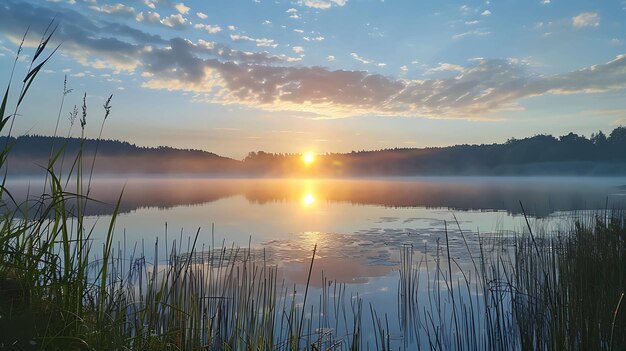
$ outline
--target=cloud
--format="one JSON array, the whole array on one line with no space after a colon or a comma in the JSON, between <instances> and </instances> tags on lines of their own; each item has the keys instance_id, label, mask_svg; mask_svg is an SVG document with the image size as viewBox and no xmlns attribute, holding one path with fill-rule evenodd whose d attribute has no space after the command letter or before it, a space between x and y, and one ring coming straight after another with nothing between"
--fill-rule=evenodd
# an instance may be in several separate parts
<instances>
[{"instance_id":1,"label":"cloud","mask_svg":"<svg viewBox=\"0 0 626 351\"><path fill-rule=\"evenodd\" d=\"M120 24L115 24L70 10L61 13L49 8L13 0L3 0L4 11L0 11L0 31L14 43L19 42L25 29L25 23L33 23L26 46L35 48L48 20L58 14L59 28L55 35L53 45L63 41L62 52L84 65L99 69L133 72L145 88L193 92L196 100L222 104L236 104L268 110L288 110L313 113L321 117L340 117L366 115L414 116L434 118L450 118L481 119L494 118L493 114L499 111L521 109L520 100L550 94L596 93L626 88L626 55L621 55L608 62L565 73L541 76L528 71L529 66L518 60L506 59L474 59L464 67L441 63L436 69L454 73L450 77L415 80L391 77L365 71L336 70L315 66L311 67L293 66L288 63L298 59L281 56L273 56L265 52L246 52L234 50L222 44L199 40L195 42L180 38L166 40ZM248 40L258 44L257 39L241 36L236 40Z\"/></svg>"},{"instance_id":2,"label":"cloud","mask_svg":"<svg viewBox=\"0 0 626 351\"><path fill-rule=\"evenodd\" d=\"M336 57L332 55L328 55L330 56L327 56L327 61L331 62L336 60Z\"/></svg>"},{"instance_id":3,"label":"cloud","mask_svg":"<svg viewBox=\"0 0 626 351\"><path fill-rule=\"evenodd\" d=\"M161 23L166 26L172 28L179 28L184 27L190 24L188 20L180 14L173 14L171 15L166 17L161 20Z\"/></svg>"},{"instance_id":4,"label":"cloud","mask_svg":"<svg viewBox=\"0 0 626 351\"><path fill-rule=\"evenodd\" d=\"M490 113L504 110L519 109L519 99L547 94L591 93L626 87L626 54L607 63L564 74L544 77L526 73L526 67L512 60L480 59L454 77L443 79L413 80L395 79L362 71L329 70L321 67L282 67L223 63L209 60L199 63L201 75L189 74L194 80L184 81L177 70L176 79L168 79L164 75L145 83L146 87L157 89L177 89L205 93L206 102L242 104L270 110L294 110L312 112L328 117L339 117L371 114L417 116L436 118L488 118Z\"/></svg>"},{"instance_id":5,"label":"cloud","mask_svg":"<svg viewBox=\"0 0 626 351\"><path fill-rule=\"evenodd\" d=\"M184 3L180 2L182 3L179 3L174 6L178 12L182 15L184 15L188 13L190 9L190 8L184 5Z\"/></svg>"},{"instance_id":6,"label":"cloud","mask_svg":"<svg viewBox=\"0 0 626 351\"><path fill-rule=\"evenodd\" d=\"M207 16L206 14L202 12L198 12L196 13L197 17L201 18L199 19L203 19L203 20L208 18L208 14Z\"/></svg>"},{"instance_id":7,"label":"cloud","mask_svg":"<svg viewBox=\"0 0 626 351\"><path fill-rule=\"evenodd\" d=\"M205 30L206 32L210 34L214 34L222 31L221 27L217 25L211 25L199 24L195 24L193 28Z\"/></svg>"},{"instance_id":8,"label":"cloud","mask_svg":"<svg viewBox=\"0 0 626 351\"><path fill-rule=\"evenodd\" d=\"M459 65L447 63L439 63L439 66L436 67L428 70L427 73L443 72L448 71L464 72L465 68Z\"/></svg>"},{"instance_id":9,"label":"cloud","mask_svg":"<svg viewBox=\"0 0 626 351\"><path fill-rule=\"evenodd\" d=\"M353 52L353 53L350 54L351 57L356 60L366 65L372 63L372 61L366 59Z\"/></svg>"},{"instance_id":10,"label":"cloud","mask_svg":"<svg viewBox=\"0 0 626 351\"><path fill-rule=\"evenodd\" d=\"M491 32L490 32L477 29L473 30L458 34L452 36L452 39L461 39L470 36L485 36L491 34Z\"/></svg>"},{"instance_id":11,"label":"cloud","mask_svg":"<svg viewBox=\"0 0 626 351\"><path fill-rule=\"evenodd\" d=\"M135 13L135 8L119 3L112 5L106 4L98 6L99 5L90 6L89 8L95 11L108 14L116 14L129 16L133 16Z\"/></svg>"},{"instance_id":12,"label":"cloud","mask_svg":"<svg viewBox=\"0 0 626 351\"><path fill-rule=\"evenodd\" d=\"M288 8L290 9L286 10L286 13L290 14L289 18L296 19L300 19L300 16L298 14L298 10L294 8Z\"/></svg>"},{"instance_id":13,"label":"cloud","mask_svg":"<svg viewBox=\"0 0 626 351\"><path fill-rule=\"evenodd\" d=\"M572 25L577 28L590 27L598 27L600 24L600 17L597 13L593 12L584 12L572 18Z\"/></svg>"},{"instance_id":14,"label":"cloud","mask_svg":"<svg viewBox=\"0 0 626 351\"><path fill-rule=\"evenodd\" d=\"M325 38L323 36L311 37L306 37L306 36L302 38L306 41L323 41Z\"/></svg>"},{"instance_id":15,"label":"cloud","mask_svg":"<svg viewBox=\"0 0 626 351\"><path fill-rule=\"evenodd\" d=\"M148 7L154 10L156 7L156 3L160 2L158 1L160 0L143 0L143 3ZM95 3L95 0L91 0L94 1Z\"/></svg>"},{"instance_id":16,"label":"cloud","mask_svg":"<svg viewBox=\"0 0 626 351\"><path fill-rule=\"evenodd\" d=\"M146 12L141 12L136 16L136 20L139 22L160 23L161 23L161 15L155 12L148 11Z\"/></svg>"},{"instance_id":17,"label":"cloud","mask_svg":"<svg viewBox=\"0 0 626 351\"><path fill-rule=\"evenodd\" d=\"M492 14L490 10L486 10L482 12L481 15L482 16L490 16Z\"/></svg>"},{"instance_id":18,"label":"cloud","mask_svg":"<svg viewBox=\"0 0 626 351\"><path fill-rule=\"evenodd\" d=\"M18 43L27 27L26 23L33 23L30 30L32 40L26 42L26 46L36 46L47 24L52 18L56 18L59 27L52 39L52 46L62 43L61 51L74 59L83 65L98 68L107 68L117 71L127 71L132 72L138 69L142 55L148 54L159 47L167 47L171 45L171 41L165 40L159 36L146 33L123 24L109 22L87 17L73 10L69 10L59 13L54 9L13 0L7 0L6 11L0 11L0 32L7 36L12 42ZM198 40L198 44L188 46L194 55L206 55L226 60L247 63L266 64L297 61L298 59L285 56L274 56L263 52L253 53L234 50L225 45ZM160 16L153 12L140 13L144 21L150 20L160 22Z\"/></svg>"},{"instance_id":19,"label":"cloud","mask_svg":"<svg viewBox=\"0 0 626 351\"><path fill-rule=\"evenodd\" d=\"M187 19L180 14L173 14L162 19L159 13L150 11L149 11L144 12L140 12L136 17L136 21L140 22L151 23L158 23L170 28L178 29L179 28L185 27L191 24Z\"/></svg>"},{"instance_id":20,"label":"cloud","mask_svg":"<svg viewBox=\"0 0 626 351\"><path fill-rule=\"evenodd\" d=\"M298 1L299 5L308 7L313 8L325 10L330 8L333 6L343 6L346 4L347 0L302 0Z\"/></svg>"},{"instance_id":21,"label":"cloud","mask_svg":"<svg viewBox=\"0 0 626 351\"><path fill-rule=\"evenodd\" d=\"M278 46L273 39L262 38L258 39L243 35L235 34L231 34L230 36L231 40L236 41L248 41L253 42L259 47L270 47L275 48Z\"/></svg>"},{"instance_id":22,"label":"cloud","mask_svg":"<svg viewBox=\"0 0 626 351\"><path fill-rule=\"evenodd\" d=\"M304 52L305 51L303 47L299 46L294 46L293 48L292 46L292 50L296 53L299 54Z\"/></svg>"}]
</instances>

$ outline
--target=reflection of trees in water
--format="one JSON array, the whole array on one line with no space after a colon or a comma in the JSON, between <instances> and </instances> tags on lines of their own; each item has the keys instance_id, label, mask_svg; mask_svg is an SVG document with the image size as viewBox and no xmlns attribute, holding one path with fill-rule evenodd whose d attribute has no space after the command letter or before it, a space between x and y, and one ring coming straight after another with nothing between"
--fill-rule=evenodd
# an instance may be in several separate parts
<instances>
[{"instance_id":1,"label":"reflection of trees in water","mask_svg":"<svg viewBox=\"0 0 626 351\"><path fill-rule=\"evenodd\" d=\"M103 215L110 214L119 195L124 188L121 212L128 212L142 208L152 207L164 209L179 206L199 205L239 195L244 196L250 203L301 202L307 196L313 196L317 204L325 202L403 207L447 208L457 210L502 211L520 215L519 201L523 202L529 214L542 217L559 210L564 211L604 208L608 201L609 206L626 201L626 197L613 195L625 192L623 184L626 180L594 178L426 178L378 180L352 179L319 180L275 179L256 179L252 180L236 179L220 180L216 179L180 178L165 179L159 178L132 178L128 180L100 180L94 181L91 197L99 201L88 206L88 215ZM35 182L20 181L13 187L16 198L25 198L29 187L32 194Z\"/></svg>"}]
</instances>

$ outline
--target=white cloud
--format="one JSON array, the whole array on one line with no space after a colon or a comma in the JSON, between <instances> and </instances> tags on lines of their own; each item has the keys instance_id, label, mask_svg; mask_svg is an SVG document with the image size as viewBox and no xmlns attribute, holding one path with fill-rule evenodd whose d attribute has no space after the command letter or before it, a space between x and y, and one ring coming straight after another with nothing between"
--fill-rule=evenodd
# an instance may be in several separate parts
<instances>
[{"instance_id":1,"label":"white cloud","mask_svg":"<svg viewBox=\"0 0 626 351\"><path fill-rule=\"evenodd\" d=\"M159 1L157 0L143 0L143 3L147 6L152 9L155 9L156 7L156 3ZM92 0L94 1L96 0Z\"/></svg>"},{"instance_id":2,"label":"white cloud","mask_svg":"<svg viewBox=\"0 0 626 351\"><path fill-rule=\"evenodd\" d=\"M482 16L490 16L492 14L490 10L486 10L482 12L481 15Z\"/></svg>"},{"instance_id":3,"label":"white cloud","mask_svg":"<svg viewBox=\"0 0 626 351\"><path fill-rule=\"evenodd\" d=\"M304 30L300 29L293 29L294 32L300 33L304 33Z\"/></svg>"},{"instance_id":4,"label":"white cloud","mask_svg":"<svg viewBox=\"0 0 626 351\"><path fill-rule=\"evenodd\" d=\"M236 30L236 27L233 25L228 25L227 28L228 30L232 31Z\"/></svg>"},{"instance_id":5,"label":"white cloud","mask_svg":"<svg viewBox=\"0 0 626 351\"><path fill-rule=\"evenodd\" d=\"M299 54L304 52L304 48L300 46L296 46L292 47L292 49L295 53Z\"/></svg>"},{"instance_id":6,"label":"white cloud","mask_svg":"<svg viewBox=\"0 0 626 351\"><path fill-rule=\"evenodd\" d=\"M302 38L306 41L323 41L325 38L323 36L311 37L306 37L306 36Z\"/></svg>"},{"instance_id":7,"label":"white cloud","mask_svg":"<svg viewBox=\"0 0 626 351\"><path fill-rule=\"evenodd\" d=\"M408 72L408 67L405 65L404 65L400 67L400 70L403 72Z\"/></svg>"},{"instance_id":8,"label":"white cloud","mask_svg":"<svg viewBox=\"0 0 626 351\"><path fill-rule=\"evenodd\" d=\"M459 39L470 36L483 36L491 34L490 32L476 29L477 30L474 30L458 34L452 36L453 39Z\"/></svg>"},{"instance_id":9,"label":"white cloud","mask_svg":"<svg viewBox=\"0 0 626 351\"><path fill-rule=\"evenodd\" d=\"M253 42L259 47L270 47L275 48L278 46L273 39L262 38L258 39L243 35L235 34L231 34L230 36L231 40L236 41L249 41Z\"/></svg>"},{"instance_id":10,"label":"white cloud","mask_svg":"<svg viewBox=\"0 0 626 351\"><path fill-rule=\"evenodd\" d=\"M272 22L268 20L264 20L262 23L262 24L267 25L271 25L272 23Z\"/></svg>"},{"instance_id":11,"label":"white cloud","mask_svg":"<svg viewBox=\"0 0 626 351\"><path fill-rule=\"evenodd\" d=\"M550 4L551 2L551 0L543 0L540 2L544 5Z\"/></svg>"},{"instance_id":12,"label":"white cloud","mask_svg":"<svg viewBox=\"0 0 626 351\"><path fill-rule=\"evenodd\" d=\"M99 6L96 5L88 7L95 11L110 14L133 15L135 14L135 8L119 3L112 5L106 4Z\"/></svg>"},{"instance_id":13,"label":"white cloud","mask_svg":"<svg viewBox=\"0 0 626 351\"><path fill-rule=\"evenodd\" d=\"M327 55L327 59L330 63L331 62L336 60L335 56L331 55L329 55L328 57Z\"/></svg>"},{"instance_id":14,"label":"white cloud","mask_svg":"<svg viewBox=\"0 0 626 351\"><path fill-rule=\"evenodd\" d=\"M479 23L479 21L478 20L475 20L471 21L466 21L465 24L468 25L474 25Z\"/></svg>"},{"instance_id":15,"label":"white cloud","mask_svg":"<svg viewBox=\"0 0 626 351\"><path fill-rule=\"evenodd\" d=\"M136 20L139 22L159 23L160 23L161 19L160 15L156 12L146 11L148 12L141 12L136 16Z\"/></svg>"},{"instance_id":16,"label":"white cloud","mask_svg":"<svg viewBox=\"0 0 626 351\"><path fill-rule=\"evenodd\" d=\"M180 14L174 14L164 18L161 22L165 26L173 28L177 28L185 26L189 24L189 21Z\"/></svg>"},{"instance_id":17,"label":"white cloud","mask_svg":"<svg viewBox=\"0 0 626 351\"><path fill-rule=\"evenodd\" d=\"M368 64L372 63L372 61L366 59L353 52L353 53L350 54L352 58L362 63L367 65Z\"/></svg>"},{"instance_id":18,"label":"white cloud","mask_svg":"<svg viewBox=\"0 0 626 351\"><path fill-rule=\"evenodd\" d=\"M298 12L298 10L294 8L288 8L290 9L286 10L286 13L290 14L289 18L295 19L299 19L300 17L297 12Z\"/></svg>"},{"instance_id":19,"label":"white cloud","mask_svg":"<svg viewBox=\"0 0 626 351\"><path fill-rule=\"evenodd\" d=\"M206 14L202 12L198 12L196 13L197 17L201 18L199 19L203 19L203 20L208 18L208 14L207 16Z\"/></svg>"},{"instance_id":20,"label":"white cloud","mask_svg":"<svg viewBox=\"0 0 626 351\"><path fill-rule=\"evenodd\" d=\"M184 5L184 3L180 2L182 3L179 3L174 6L179 13L183 15L187 14L189 12L190 8Z\"/></svg>"},{"instance_id":21,"label":"white cloud","mask_svg":"<svg viewBox=\"0 0 626 351\"><path fill-rule=\"evenodd\" d=\"M299 0L298 3L299 5L323 10L331 8L333 6L343 6L346 4L347 0Z\"/></svg>"},{"instance_id":22,"label":"white cloud","mask_svg":"<svg viewBox=\"0 0 626 351\"><path fill-rule=\"evenodd\" d=\"M593 12L584 12L572 18L572 25L577 28L588 27L598 27L600 24L600 17L597 13Z\"/></svg>"},{"instance_id":23,"label":"white cloud","mask_svg":"<svg viewBox=\"0 0 626 351\"><path fill-rule=\"evenodd\" d=\"M198 29L202 29L206 31L206 32L210 34L214 34L222 31L221 27L217 25L210 25L200 24L196 24L195 23L194 28Z\"/></svg>"},{"instance_id":24,"label":"white cloud","mask_svg":"<svg viewBox=\"0 0 626 351\"><path fill-rule=\"evenodd\" d=\"M461 72L461 73L465 71L465 68L459 65L447 63L439 63L439 66L436 67L428 70L426 73L432 73L439 72L452 71Z\"/></svg>"}]
</instances>

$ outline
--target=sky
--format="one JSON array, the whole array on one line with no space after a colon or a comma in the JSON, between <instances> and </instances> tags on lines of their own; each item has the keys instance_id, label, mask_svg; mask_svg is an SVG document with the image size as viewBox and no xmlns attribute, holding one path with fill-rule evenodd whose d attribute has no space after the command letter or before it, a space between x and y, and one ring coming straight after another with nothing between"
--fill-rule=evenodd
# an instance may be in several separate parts
<instances>
[{"instance_id":1,"label":"sky","mask_svg":"<svg viewBox=\"0 0 626 351\"><path fill-rule=\"evenodd\" d=\"M587 136L599 130L606 132L626 123L626 0L494 0L490 1L380 0L67 0L2 0L0 7L0 82L7 85L19 43L27 31L26 41L17 66L16 77L23 77L36 47L50 21L58 26L49 46L61 44L32 87L16 121L13 134L54 134L66 77L71 92L66 97L61 114L59 134L79 135L79 126L70 127L69 112L86 96L88 111L87 136L97 137L104 112L101 105L113 94L111 115L106 122L103 137L128 141L143 146L164 145L205 150L240 159L250 151L285 152L343 152L399 147L421 147L500 142L540 134L564 135L571 131Z\"/></svg>"}]
</instances>

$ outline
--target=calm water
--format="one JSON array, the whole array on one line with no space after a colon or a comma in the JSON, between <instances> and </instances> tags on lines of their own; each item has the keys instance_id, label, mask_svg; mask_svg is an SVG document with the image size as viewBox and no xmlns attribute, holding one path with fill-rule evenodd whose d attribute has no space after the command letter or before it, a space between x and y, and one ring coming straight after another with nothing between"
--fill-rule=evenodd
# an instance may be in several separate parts
<instances>
[{"instance_id":1,"label":"calm water","mask_svg":"<svg viewBox=\"0 0 626 351\"><path fill-rule=\"evenodd\" d=\"M116 228L116 238L128 242L152 242L157 238L188 238L200 230L199 245L226 245L263 247L282 264L290 263L286 279L301 283L307 260L316 242L318 246L315 268L333 280L361 284L391 274L398 264L398 250L403 243L411 243L418 247L435 245L445 231L444 220L450 228L451 246L460 240L454 216L465 232L492 235L522 230L525 225L520 204L533 219L533 225L554 228L560 226L560 219L573 211L601 209L626 203L626 178L564 178L560 177L532 178L466 178L412 178L319 180L237 179L223 180L188 178L164 179L146 178L96 179L90 196L103 203L91 203L86 207L90 220L95 226L96 239L105 229L118 196L123 192L121 211ZM15 197L24 198L28 191L36 195L39 179L21 179L8 185ZM465 247L453 245L463 252Z\"/></svg>"},{"instance_id":2,"label":"calm water","mask_svg":"<svg viewBox=\"0 0 626 351\"><path fill-rule=\"evenodd\" d=\"M312 249L317 245L311 284L314 290L322 288L324 280L345 283L348 295L357 293L396 321L400 249L410 243L421 257L438 255L437 247L444 244L446 228L449 234L450 254L462 266L470 264L466 248L458 229L462 229L472 248L476 247L476 234L505 240L515 231L522 231L526 227L520 201L530 218L532 226L549 232L564 225L563 219L576 212L622 206L626 203L626 178L554 178L416 178L317 180L221 180L188 178L166 179L142 178L94 180L91 196L103 203L88 203L89 222L95 226L95 238L101 240L117 198L124 188L121 210L116 227L116 238L127 251L135 242L150 248L156 239L182 242L184 247L199 229L198 249L233 245L265 249L264 257L268 262L279 266L281 276L287 283L306 283ZM34 194L41 180L22 179L9 185L15 197L24 198L28 189Z\"/></svg>"}]
</instances>

